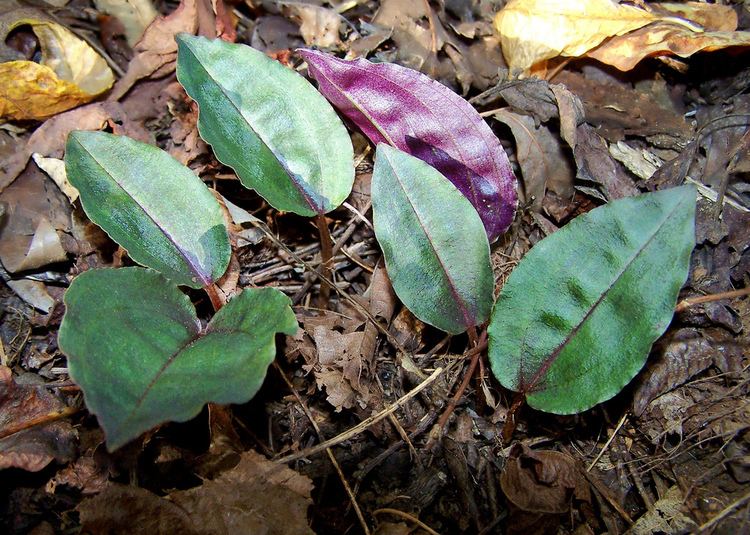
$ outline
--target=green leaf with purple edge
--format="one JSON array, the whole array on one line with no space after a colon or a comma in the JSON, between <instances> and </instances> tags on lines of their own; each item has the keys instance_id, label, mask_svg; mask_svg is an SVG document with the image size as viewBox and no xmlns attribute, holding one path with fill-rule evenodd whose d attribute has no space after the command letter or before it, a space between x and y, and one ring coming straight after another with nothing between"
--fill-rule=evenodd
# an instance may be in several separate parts
<instances>
[{"instance_id":1,"label":"green leaf with purple edge","mask_svg":"<svg viewBox=\"0 0 750 535\"><path fill-rule=\"evenodd\" d=\"M71 377L83 390L88 409L96 415L106 435L108 450L115 450L149 429L167 421L185 421L195 417L206 403L243 403L252 398L261 386L268 367L275 357L275 333L295 334L297 322L288 297L273 288L245 289L220 309L206 327L202 327L191 301L174 284L152 269L132 268L90 270L76 277L64 297L66 312L59 330L59 346L67 357Z\"/></svg>"},{"instance_id":2,"label":"green leaf with purple edge","mask_svg":"<svg viewBox=\"0 0 750 535\"><path fill-rule=\"evenodd\" d=\"M177 77L190 97L199 104L198 130L202 138L212 146L218 160L234 169L243 185L255 190L277 209L308 216L327 213L340 205L349 195L354 181L353 148L348 132L331 106L305 78L259 51L245 45L228 43L219 39L211 40L182 33L178 35Z\"/></svg>"},{"instance_id":3,"label":"green leaf with purple edge","mask_svg":"<svg viewBox=\"0 0 750 535\"><path fill-rule=\"evenodd\" d=\"M229 240L219 204L199 177L167 153L154 146L125 137L102 132L76 131L69 135L66 146L65 162L68 179L79 191L83 208L90 219L105 230L113 240L125 248L135 261L157 270L177 284L201 288L214 282L224 274L231 254Z\"/></svg>"},{"instance_id":4,"label":"green leaf with purple edge","mask_svg":"<svg viewBox=\"0 0 750 535\"><path fill-rule=\"evenodd\" d=\"M679 291L688 276L690 254L694 246L695 187L684 186L614 201L579 217L535 245L514 270L506 282L494 307L489 327L489 357L493 372L503 386L523 394L531 407L556 414L571 414L581 412L616 395L641 370L653 343L667 328L672 318Z\"/></svg>"},{"instance_id":5,"label":"green leaf with purple edge","mask_svg":"<svg viewBox=\"0 0 750 535\"><path fill-rule=\"evenodd\" d=\"M495 241L512 223L517 205L517 182L503 147L488 125L467 101L443 85L414 70L388 63L375 64L363 59L346 61L316 50L300 49L299 53L307 62L310 75L317 81L319 90L375 144L386 143L421 159L433 166L452 182L469 200L481 217L490 241Z\"/></svg>"},{"instance_id":6,"label":"green leaf with purple edge","mask_svg":"<svg viewBox=\"0 0 750 535\"><path fill-rule=\"evenodd\" d=\"M378 144L372 181L373 220L376 236L383 251L388 273L396 293L402 301L419 319L451 334L457 334L484 322L488 316L492 305L493 281L487 236L477 212L455 186L436 170L421 160L386 144Z\"/></svg>"}]
</instances>

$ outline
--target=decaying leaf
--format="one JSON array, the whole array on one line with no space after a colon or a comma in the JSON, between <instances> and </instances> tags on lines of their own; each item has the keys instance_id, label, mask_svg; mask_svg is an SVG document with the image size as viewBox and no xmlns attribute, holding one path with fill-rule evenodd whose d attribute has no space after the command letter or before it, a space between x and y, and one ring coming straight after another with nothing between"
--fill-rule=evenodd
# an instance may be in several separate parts
<instances>
[{"instance_id":1,"label":"decaying leaf","mask_svg":"<svg viewBox=\"0 0 750 535\"><path fill-rule=\"evenodd\" d=\"M525 511L535 513L559 514L567 512L572 504L572 499L590 501L590 492L588 484L575 460L568 455L555 451L535 451L524 445L516 444L512 449L501 478L501 485L504 493L515 506Z\"/></svg>"},{"instance_id":2,"label":"decaying leaf","mask_svg":"<svg viewBox=\"0 0 750 535\"><path fill-rule=\"evenodd\" d=\"M33 420L58 414L66 407L65 403L53 394L43 385L21 384L13 376L11 369L5 366L0 366L0 436L5 437L0 439L0 471L6 468L15 467L30 471L39 471L55 459L64 462L70 460L74 454L76 433L68 422L55 422L42 426L17 431Z\"/></svg>"},{"instance_id":3,"label":"decaying leaf","mask_svg":"<svg viewBox=\"0 0 750 535\"><path fill-rule=\"evenodd\" d=\"M134 47L136 55L131 61L125 76L118 81L110 96L110 100L118 100L123 97L138 80L149 77L154 78L160 78L174 71L177 58L177 44L174 38L178 33L185 32L193 34L198 30L198 9L196 0L182 0L179 6L169 15L155 19L145 31L142 37Z\"/></svg>"},{"instance_id":4,"label":"decaying leaf","mask_svg":"<svg viewBox=\"0 0 750 535\"><path fill-rule=\"evenodd\" d=\"M626 33L658 20L658 16L633 6L616 3L610 0L561 1L557 0L511 0L495 17L494 24L500 35L503 53L511 70L523 71L544 60L559 56L576 57L584 54L609 37Z\"/></svg>"},{"instance_id":5,"label":"decaying leaf","mask_svg":"<svg viewBox=\"0 0 750 535\"><path fill-rule=\"evenodd\" d=\"M343 20L335 10L307 3L295 2L285 4L300 21L300 32L307 46L314 46L322 48L328 48L337 46L341 44L339 33Z\"/></svg>"},{"instance_id":6,"label":"decaying leaf","mask_svg":"<svg viewBox=\"0 0 750 535\"><path fill-rule=\"evenodd\" d=\"M750 47L750 31L734 31L737 26L737 15L733 8L727 5L687 2L683 4L655 4L658 10L693 21L701 26L695 27L675 24L674 22L657 22L624 35L614 37L587 53L588 56L613 66L623 71L632 70L644 57L664 55L675 55L685 58L701 51L708 52L734 46Z\"/></svg>"},{"instance_id":7,"label":"decaying leaf","mask_svg":"<svg viewBox=\"0 0 750 535\"><path fill-rule=\"evenodd\" d=\"M573 180L575 176L575 172L568 156L564 151L558 136L552 133L546 125L535 125L534 119L527 115L520 115L504 109L493 114L495 118L508 126L511 130L516 141L516 156L522 171L525 198L523 204L531 204L537 211L541 208L545 193L548 188L561 197L570 198L573 192Z\"/></svg>"},{"instance_id":8,"label":"decaying leaf","mask_svg":"<svg viewBox=\"0 0 750 535\"><path fill-rule=\"evenodd\" d=\"M134 46L150 23L157 17L158 13L153 5L152 0L95 0L94 2L98 10L115 17L122 23L125 29L127 41L130 46Z\"/></svg>"},{"instance_id":9,"label":"decaying leaf","mask_svg":"<svg viewBox=\"0 0 750 535\"><path fill-rule=\"evenodd\" d=\"M636 522L629 531L632 535L655 535L665 533L682 533L691 532L699 526L686 514L685 499L682 491L678 485L674 485L642 516Z\"/></svg>"},{"instance_id":10,"label":"decaying leaf","mask_svg":"<svg viewBox=\"0 0 750 535\"><path fill-rule=\"evenodd\" d=\"M242 454L239 464L214 479L190 490L173 492L166 498L162 498L144 489L114 484L98 495L83 501L78 507L83 530L94 535L121 533L132 533L135 525L138 533L164 535L177 532L188 535L313 535L307 521L307 507L313 503L310 494L313 488L311 480L284 466L272 462L252 451Z\"/></svg>"},{"instance_id":11,"label":"decaying leaf","mask_svg":"<svg viewBox=\"0 0 750 535\"><path fill-rule=\"evenodd\" d=\"M76 36L69 30L31 9L18 9L0 14L0 38L3 42L11 31L21 26L29 26L38 39L42 55L39 63L22 59L0 62L0 119L20 120L43 119L90 101L111 87L114 82L114 75L104 59L84 41Z\"/></svg>"},{"instance_id":12,"label":"decaying leaf","mask_svg":"<svg viewBox=\"0 0 750 535\"><path fill-rule=\"evenodd\" d=\"M128 118L128 114L118 102L97 102L59 114L45 121L29 138L24 147L11 157L6 160L0 160L0 191L4 190L26 167L30 157L36 153L43 157L62 158L68 135L72 130L100 130L109 124L115 133L121 133L142 141L150 141L152 135L146 129L134 123Z\"/></svg>"},{"instance_id":13,"label":"decaying leaf","mask_svg":"<svg viewBox=\"0 0 750 535\"><path fill-rule=\"evenodd\" d=\"M32 158L39 168L43 170L55 183L61 191L67 196L71 203L75 203L79 196L79 192L67 179L67 174L65 170L65 164L63 160L58 158L48 158L43 156L38 153L33 153Z\"/></svg>"},{"instance_id":14,"label":"decaying leaf","mask_svg":"<svg viewBox=\"0 0 750 535\"><path fill-rule=\"evenodd\" d=\"M720 372L739 371L742 367L743 348L738 345L708 336L703 336L696 329L686 328L673 333L659 349L657 358L639 378L633 396L633 413L637 416L641 415L652 400L661 395L684 384L692 377L712 366L716 367Z\"/></svg>"},{"instance_id":15,"label":"decaying leaf","mask_svg":"<svg viewBox=\"0 0 750 535\"><path fill-rule=\"evenodd\" d=\"M33 163L13 184L0 194L0 201L8 207L4 223L0 228L0 260L5 268L12 273L38 268L52 263L67 260L67 255L58 233L70 230L70 216L72 208L63 194Z\"/></svg>"},{"instance_id":16,"label":"decaying leaf","mask_svg":"<svg viewBox=\"0 0 750 535\"><path fill-rule=\"evenodd\" d=\"M49 313L56 303L55 299L50 296L43 282L25 279L13 280L7 281L7 285L23 300L38 310L45 313Z\"/></svg>"}]
</instances>

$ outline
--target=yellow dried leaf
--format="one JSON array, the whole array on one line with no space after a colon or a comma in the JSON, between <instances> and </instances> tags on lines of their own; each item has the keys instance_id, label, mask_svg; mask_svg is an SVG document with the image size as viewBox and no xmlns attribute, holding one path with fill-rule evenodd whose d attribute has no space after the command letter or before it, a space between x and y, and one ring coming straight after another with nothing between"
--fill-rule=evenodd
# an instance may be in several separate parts
<instances>
[{"instance_id":1,"label":"yellow dried leaf","mask_svg":"<svg viewBox=\"0 0 750 535\"><path fill-rule=\"evenodd\" d=\"M19 17L4 26L8 32L18 26L29 25L39 40L42 56L40 63L23 60L10 61L0 64L0 119L23 120L45 118L90 101L111 87L114 81L114 76L104 59L84 41L62 26L50 21Z\"/></svg>"},{"instance_id":2,"label":"yellow dried leaf","mask_svg":"<svg viewBox=\"0 0 750 535\"><path fill-rule=\"evenodd\" d=\"M665 23L658 24L641 29L621 37L616 37L586 55L613 66L623 71L632 70L644 57L671 54L686 58L699 51L712 51L732 46L750 46L750 32L734 31L724 31L696 33L685 28Z\"/></svg>"},{"instance_id":3,"label":"yellow dried leaf","mask_svg":"<svg viewBox=\"0 0 750 535\"><path fill-rule=\"evenodd\" d=\"M494 24L500 36L503 54L512 71L527 70L538 62L560 56L579 57L609 37L626 33L658 20L658 16L633 6L617 4L610 0L511 0L495 17Z\"/></svg>"}]
</instances>

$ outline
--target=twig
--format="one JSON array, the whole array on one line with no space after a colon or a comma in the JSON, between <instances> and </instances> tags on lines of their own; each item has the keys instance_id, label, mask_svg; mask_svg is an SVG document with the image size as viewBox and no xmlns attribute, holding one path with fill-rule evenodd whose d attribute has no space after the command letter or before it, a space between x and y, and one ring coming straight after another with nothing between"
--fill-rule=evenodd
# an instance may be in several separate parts
<instances>
[{"instance_id":1,"label":"twig","mask_svg":"<svg viewBox=\"0 0 750 535\"><path fill-rule=\"evenodd\" d=\"M748 493L743 496L725 508L720 513L703 524L698 529L698 533L702 533L714 527L719 522L750 501L750 493Z\"/></svg>"},{"instance_id":2,"label":"twig","mask_svg":"<svg viewBox=\"0 0 750 535\"><path fill-rule=\"evenodd\" d=\"M7 427L0 431L0 439L2 439L27 429L38 426L43 425L65 418L79 411L81 409L75 407L67 406L58 411L39 416L35 418L23 421Z\"/></svg>"},{"instance_id":3,"label":"twig","mask_svg":"<svg viewBox=\"0 0 750 535\"><path fill-rule=\"evenodd\" d=\"M685 299L680 302L675 308L675 312L680 312L694 305L739 297L750 295L750 287L737 290L724 292Z\"/></svg>"},{"instance_id":4,"label":"twig","mask_svg":"<svg viewBox=\"0 0 750 535\"><path fill-rule=\"evenodd\" d=\"M341 289L334 284L331 280L323 275L309 263L304 260L273 234L266 224L258 220L252 220L251 223L258 228L278 246L297 262L302 265L309 271L321 279L322 283L328 284L343 298L362 314L366 318L383 334L392 346L402 353L406 354L407 352L403 347L388 330L384 328L364 306Z\"/></svg>"},{"instance_id":5,"label":"twig","mask_svg":"<svg viewBox=\"0 0 750 535\"><path fill-rule=\"evenodd\" d=\"M389 514L397 516L417 525L417 526L431 535L439 535L439 533L434 530L415 517L403 511L397 509L389 508L383 508L372 511L372 515L385 514Z\"/></svg>"},{"instance_id":6,"label":"twig","mask_svg":"<svg viewBox=\"0 0 750 535\"><path fill-rule=\"evenodd\" d=\"M367 535L371 533L363 514L359 506L355 496L338 462L330 447L327 447L326 452L340 479L347 493L364 532ZM304 401L296 390L284 371L276 361L273 362L274 366L277 370L297 400L316 432L320 441L324 442L324 437L315 419Z\"/></svg>"},{"instance_id":7,"label":"twig","mask_svg":"<svg viewBox=\"0 0 750 535\"><path fill-rule=\"evenodd\" d=\"M374 424L382 420L405 404L437 379L447 368L437 367L429 377L409 392L400 398L394 403L377 414L369 417L350 429L342 433L335 437L310 448L274 460L279 463L288 463L302 458L309 457L352 438L361 433Z\"/></svg>"},{"instance_id":8,"label":"twig","mask_svg":"<svg viewBox=\"0 0 750 535\"><path fill-rule=\"evenodd\" d=\"M332 271L331 260L333 256L332 249L332 240L328 225L324 215L320 214L316 217L316 222L319 233L321 245L321 272L324 279L332 277ZM326 284L321 284L320 293L319 307L323 309L327 309L330 296L330 287Z\"/></svg>"},{"instance_id":9,"label":"twig","mask_svg":"<svg viewBox=\"0 0 750 535\"><path fill-rule=\"evenodd\" d=\"M466 358L470 357L471 361L468 369L464 376L462 382L450 400L445 410L431 431L428 441L424 448L429 450L441 436L444 428L463 395L475 371L482 352L487 346L486 335L486 331L483 332L481 339L477 339L476 331L471 328L469 336L475 346L466 353Z\"/></svg>"},{"instance_id":10,"label":"twig","mask_svg":"<svg viewBox=\"0 0 750 535\"><path fill-rule=\"evenodd\" d=\"M591 462L586 471L589 473L609 447L617 434L623 425L629 413L625 412L621 418L612 434L607 441L602 449L593 461Z\"/></svg>"}]
</instances>

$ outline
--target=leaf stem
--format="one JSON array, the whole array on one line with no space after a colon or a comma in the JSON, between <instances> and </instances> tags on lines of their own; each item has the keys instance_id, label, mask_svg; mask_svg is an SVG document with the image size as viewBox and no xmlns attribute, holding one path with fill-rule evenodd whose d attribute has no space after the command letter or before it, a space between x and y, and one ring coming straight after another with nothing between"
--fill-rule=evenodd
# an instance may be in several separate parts
<instances>
[{"instance_id":1,"label":"leaf stem","mask_svg":"<svg viewBox=\"0 0 750 535\"><path fill-rule=\"evenodd\" d=\"M221 296L220 297L219 291L216 285L212 283L204 287L212 305L214 312L218 312L222 307L225 303Z\"/></svg>"},{"instance_id":2,"label":"leaf stem","mask_svg":"<svg viewBox=\"0 0 750 535\"><path fill-rule=\"evenodd\" d=\"M320 237L321 247L321 273L324 277L321 279L319 307L323 309L327 309L330 296L330 288L325 279L330 279L332 274L331 261L333 256L332 249L332 239L324 214L320 214L316 217L316 221Z\"/></svg>"},{"instance_id":3,"label":"leaf stem","mask_svg":"<svg viewBox=\"0 0 750 535\"><path fill-rule=\"evenodd\" d=\"M471 327L467 332L472 343L473 347L465 354L465 358L471 358L471 361L460 385L450 400L446 408L436 424L432 429L427 443L425 447L429 450L441 436L444 428L463 395L473 376L479 362L482 352L487 348L486 333L486 329L483 333L481 338L478 337L475 327Z\"/></svg>"},{"instance_id":4,"label":"leaf stem","mask_svg":"<svg viewBox=\"0 0 750 535\"><path fill-rule=\"evenodd\" d=\"M511 406L507 414L505 423L502 430L502 438L504 443L509 443L516 428L516 416L519 410L525 403L525 395L521 392L515 393L515 395Z\"/></svg>"}]
</instances>

